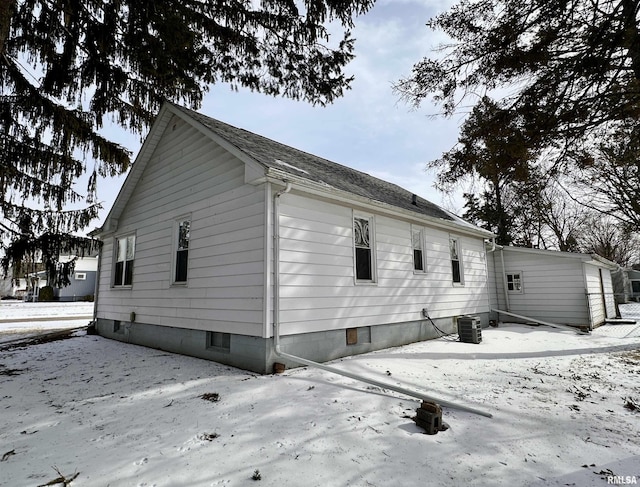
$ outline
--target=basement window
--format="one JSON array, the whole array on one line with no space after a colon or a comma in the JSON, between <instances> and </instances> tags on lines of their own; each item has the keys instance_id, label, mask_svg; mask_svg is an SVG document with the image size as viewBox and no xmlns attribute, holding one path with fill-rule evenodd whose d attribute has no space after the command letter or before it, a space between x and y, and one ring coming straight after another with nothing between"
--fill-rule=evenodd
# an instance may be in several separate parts
<instances>
[{"instance_id":1,"label":"basement window","mask_svg":"<svg viewBox=\"0 0 640 487\"><path fill-rule=\"evenodd\" d=\"M230 352L230 334L228 333L208 331L206 339L206 348L208 349L225 352Z\"/></svg>"}]
</instances>

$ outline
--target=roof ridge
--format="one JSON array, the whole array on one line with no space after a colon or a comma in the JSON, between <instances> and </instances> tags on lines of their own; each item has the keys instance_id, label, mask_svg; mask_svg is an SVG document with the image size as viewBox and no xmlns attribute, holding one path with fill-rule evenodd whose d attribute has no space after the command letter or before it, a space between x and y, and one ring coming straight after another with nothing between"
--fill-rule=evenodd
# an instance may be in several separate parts
<instances>
[{"instance_id":1,"label":"roof ridge","mask_svg":"<svg viewBox=\"0 0 640 487\"><path fill-rule=\"evenodd\" d=\"M396 184L374 176L365 172L308 152L216 119L172 102L171 105L202 125L264 167L276 169L296 177L301 177L315 183L323 184L351 194L418 214L450 222L454 222L463 227L479 228L428 200Z\"/></svg>"}]
</instances>

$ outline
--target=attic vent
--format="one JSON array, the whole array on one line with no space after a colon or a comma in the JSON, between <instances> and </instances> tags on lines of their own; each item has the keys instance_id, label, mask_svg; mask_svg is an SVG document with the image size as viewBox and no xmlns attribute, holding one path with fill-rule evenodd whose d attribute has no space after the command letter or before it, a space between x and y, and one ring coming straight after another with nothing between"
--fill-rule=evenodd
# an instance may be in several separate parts
<instances>
[{"instance_id":1,"label":"attic vent","mask_svg":"<svg viewBox=\"0 0 640 487\"><path fill-rule=\"evenodd\" d=\"M279 159L275 159L274 162L279 165L287 168L292 169L298 172L306 174L310 174L307 171L294 166Z\"/></svg>"},{"instance_id":2,"label":"attic vent","mask_svg":"<svg viewBox=\"0 0 640 487\"><path fill-rule=\"evenodd\" d=\"M411 204L417 206L417 195L415 194L412 195L412 200Z\"/></svg>"}]
</instances>

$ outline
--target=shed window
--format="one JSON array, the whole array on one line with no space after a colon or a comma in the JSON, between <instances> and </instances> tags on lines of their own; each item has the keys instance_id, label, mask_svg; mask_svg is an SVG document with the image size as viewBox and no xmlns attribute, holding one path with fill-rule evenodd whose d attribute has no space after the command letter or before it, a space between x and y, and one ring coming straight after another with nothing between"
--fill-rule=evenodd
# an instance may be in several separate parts
<instances>
[{"instance_id":1,"label":"shed window","mask_svg":"<svg viewBox=\"0 0 640 487\"><path fill-rule=\"evenodd\" d=\"M508 291L512 292L521 293L522 291L522 276L521 272L514 272L512 273L507 273L506 275L507 283L507 287Z\"/></svg>"},{"instance_id":2,"label":"shed window","mask_svg":"<svg viewBox=\"0 0 640 487\"><path fill-rule=\"evenodd\" d=\"M132 283L135 248L135 236L129 234L129 236L117 238L116 243L116 261L114 273L114 286L130 286Z\"/></svg>"},{"instance_id":3,"label":"shed window","mask_svg":"<svg viewBox=\"0 0 640 487\"><path fill-rule=\"evenodd\" d=\"M456 238L450 238L450 254L452 270L452 282L455 284L463 284L463 274L461 261L460 256L459 240Z\"/></svg>"},{"instance_id":4,"label":"shed window","mask_svg":"<svg viewBox=\"0 0 640 487\"><path fill-rule=\"evenodd\" d=\"M357 281L374 281L373 249L374 247L372 236L371 225L372 221L368 218L354 217L354 236L355 258L355 272Z\"/></svg>"},{"instance_id":5,"label":"shed window","mask_svg":"<svg viewBox=\"0 0 640 487\"><path fill-rule=\"evenodd\" d=\"M174 282L182 283L187 281L188 269L188 254L190 235L190 220L186 219L178 222L177 229L177 243L175 261L175 271Z\"/></svg>"},{"instance_id":6,"label":"shed window","mask_svg":"<svg viewBox=\"0 0 640 487\"><path fill-rule=\"evenodd\" d=\"M77 280L86 280L87 278L87 277L86 273L82 272L77 272L74 277L76 281Z\"/></svg>"},{"instance_id":7,"label":"shed window","mask_svg":"<svg viewBox=\"0 0 640 487\"><path fill-rule=\"evenodd\" d=\"M424 233L422 229L412 229L412 237L413 259L414 269L415 271L424 272L425 270L424 254L423 247Z\"/></svg>"}]
</instances>

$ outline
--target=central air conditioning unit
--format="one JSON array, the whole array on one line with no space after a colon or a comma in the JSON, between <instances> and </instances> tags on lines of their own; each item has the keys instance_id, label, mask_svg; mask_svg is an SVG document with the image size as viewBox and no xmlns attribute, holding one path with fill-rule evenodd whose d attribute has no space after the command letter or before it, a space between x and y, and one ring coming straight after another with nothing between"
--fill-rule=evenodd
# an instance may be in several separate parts
<instances>
[{"instance_id":1,"label":"central air conditioning unit","mask_svg":"<svg viewBox=\"0 0 640 487\"><path fill-rule=\"evenodd\" d=\"M476 317L464 316L458 318L457 323L459 338L461 342L479 344L482 340L482 331L480 319Z\"/></svg>"}]
</instances>

